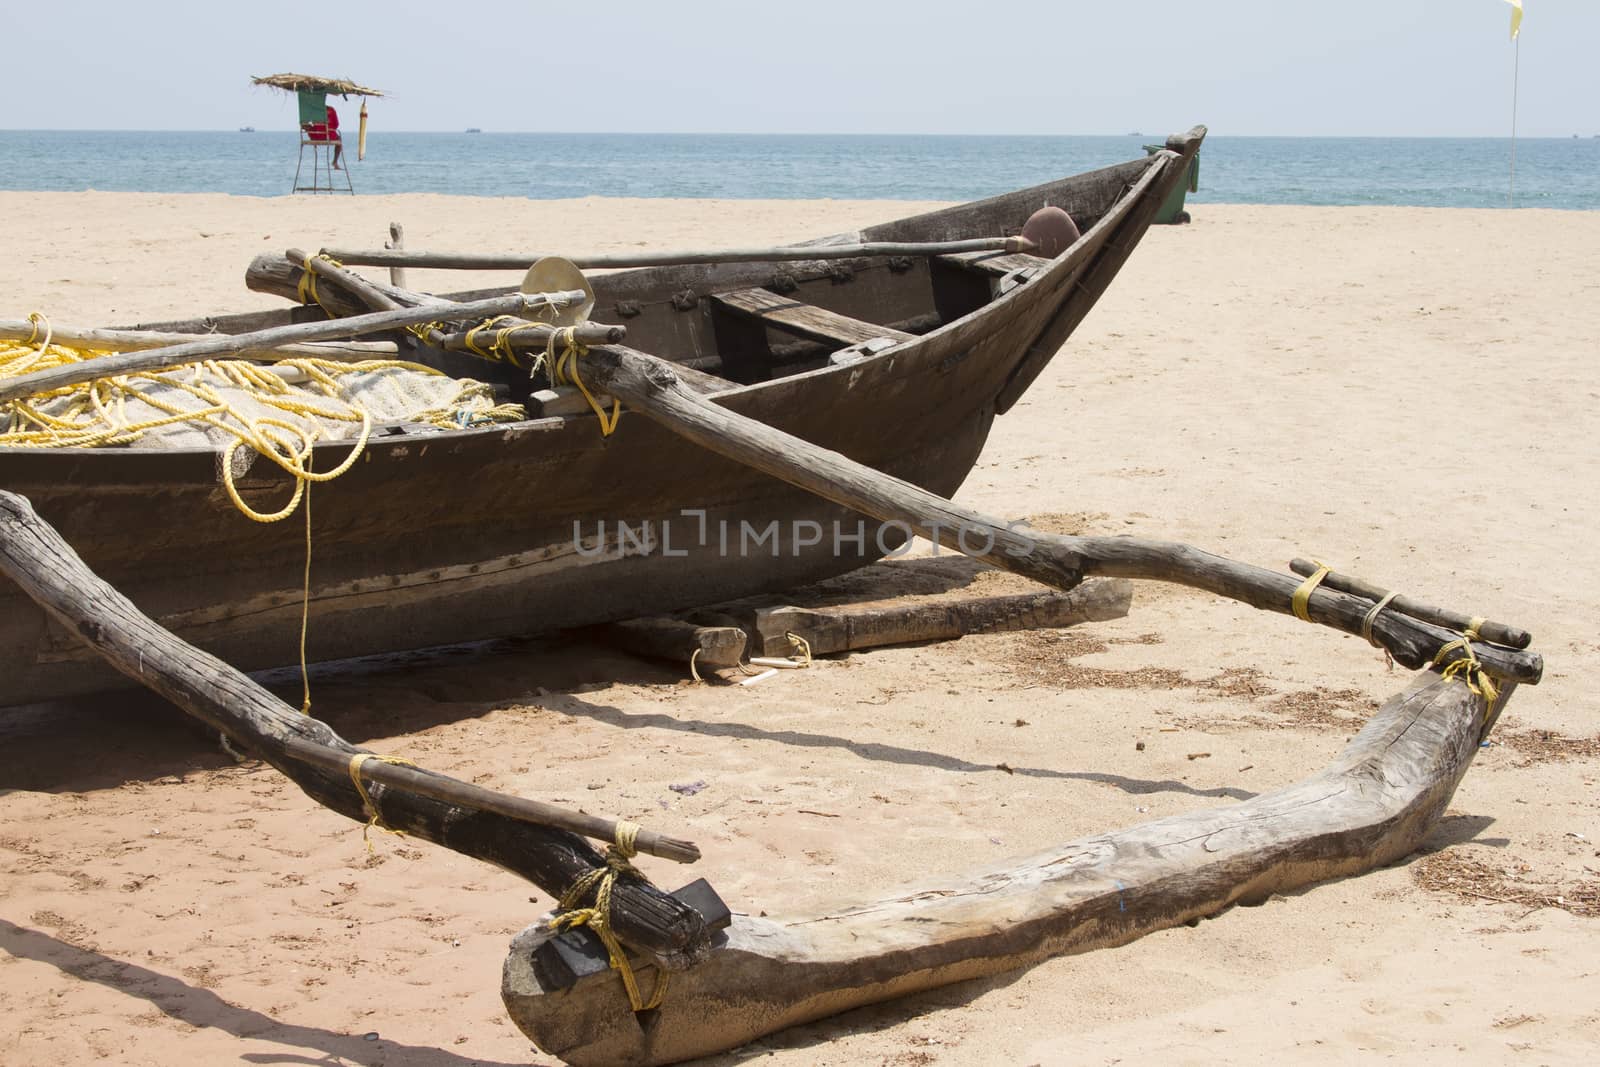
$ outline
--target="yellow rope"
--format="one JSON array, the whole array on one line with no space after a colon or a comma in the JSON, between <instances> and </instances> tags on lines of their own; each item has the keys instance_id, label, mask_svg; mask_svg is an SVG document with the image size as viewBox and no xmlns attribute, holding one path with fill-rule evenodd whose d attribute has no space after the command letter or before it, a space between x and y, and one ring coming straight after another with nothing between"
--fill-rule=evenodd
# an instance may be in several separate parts
<instances>
[{"instance_id":1,"label":"yellow rope","mask_svg":"<svg viewBox=\"0 0 1600 1067\"><path fill-rule=\"evenodd\" d=\"M1316 571L1303 582L1292 594L1291 603L1294 615L1303 621L1311 622L1308 609L1310 598L1313 592L1333 569L1319 560L1313 560L1317 567Z\"/></svg>"},{"instance_id":2,"label":"yellow rope","mask_svg":"<svg viewBox=\"0 0 1600 1067\"><path fill-rule=\"evenodd\" d=\"M635 842L641 826L621 819L616 824L615 844L606 851L606 866L592 869L569 888L559 901L560 912L548 923L553 932L586 925L598 936L607 949L611 968L620 972L633 1011L637 1013L659 1007L665 995L668 977L664 969L659 970L654 990L648 1001L643 999L625 950L611 929L611 894L618 878L626 874L648 885L648 880L629 862L636 853ZM588 909L576 906L593 889L595 902Z\"/></svg>"},{"instance_id":3,"label":"yellow rope","mask_svg":"<svg viewBox=\"0 0 1600 1067\"><path fill-rule=\"evenodd\" d=\"M614 398L609 418L581 378L579 371L579 361L587 352L586 348L575 340L575 331L571 326L552 331L546 345L545 357L553 385L572 383L578 387L591 409L599 419L602 436L609 436L615 429L621 414L621 402ZM558 339L562 345L560 353L555 352Z\"/></svg>"},{"instance_id":4,"label":"yellow rope","mask_svg":"<svg viewBox=\"0 0 1600 1067\"><path fill-rule=\"evenodd\" d=\"M1373 626L1380 613L1399 595L1397 591L1391 591L1384 594L1380 599L1365 615L1362 622L1362 635L1374 648L1380 648L1383 652L1388 667L1391 671L1394 666L1393 656L1389 649L1378 642L1373 633Z\"/></svg>"},{"instance_id":5,"label":"yellow rope","mask_svg":"<svg viewBox=\"0 0 1600 1067\"><path fill-rule=\"evenodd\" d=\"M803 667L809 667L813 661L811 647L806 639L792 632L786 632L786 637L791 644L800 654L800 662Z\"/></svg>"},{"instance_id":6,"label":"yellow rope","mask_svg":"<svg viewBox=\"0 0 1600 1067\"><path fill-rule=\"evenodd\" d=\"M368 759L399 766L417 766L411 761L403 758L386 756L370 753L358 753L351 757L348 766L348 773L362 801L364 813L369 817L363 829L363 839L369 854L374 851L369 835L371 829L375 827L387 833L404 837L404 831L393 829L384 823L366 788L361 776L361 767Z\"/></svg>"},{"instance_id":7,"label":"yellow rope","mask_svg":"<svg viewBox=\"0 0 1600 1067\"><path fill-rule=\"evenodd\" d=\"M315 401L304 398L279 375L246 361L204 361L188 367L103 378L0 405L0 445L36 448L84 448L135 444L149 431L179 423L203 425L230 435L220 459L220 477L227 496L242 515L260 524L286 519L305 500L306 544L300 646L304 712L309 713L311 703L307 657L312 536L309 497L311 483L332 480L349 471L365 449L372 429L371 413L342 397L341 377L400 368L437 376L441 372L416 364L386 359L347 363L314 359L292 359L277 364L300 372L323 396ZM33 327L26 342L0 342L0 379L99 358L107 352L52 344L52 327L42 312L28 315ZM356 439L344 460L326 473L313 472L314 447L325 431L269 415L247 415L218 392L219 385L248 390L256 403L285 416L361 424ZM273 512L258 511L244 500L235 483L234 458L244 446L271 460L295 480L288 503ZM460 406L418 413L413 419L448 429L479 422L512 421L527 417L520 405L498 405L462 421ZM200 402L190 409L139 387L151 385L176 390ZM489 386L472 382L457 396L457 403L493 396ZM163 413L158 417L133 420L127 411L132 399ZM310 296L315 297L314 275L308 270ZM51 413L40 409L47 403L57 408Z\"/></svg>"},{"instance_id":8,"label":"yellow rope","mask_svg":"<svg viewBox=\"0 0 1600 1067\"><path fill-rule=\"evenodd\" d=\"M305 256L302 267L302 275L297 286L297 297L302 304L316 303L330 318L336 317L333 311L323 304L318 288L318 276L311 266L312 260L321 259L337 267L343 267L342 263L324 253Z\"/></svg>"},{"instance_id":9,"label":"yellow rope","mask_svg":"<svg viewBox=\"0 0 1600 1067\"><path fill-rule=\"evenodd\" d=\"M520 369L525 367L511 340L518 331L543 328L545 324L519 320L509 316L503 315L488 319L467 331L464 343L468 351L485 359L506 362ZM477 342L478 333L494 329L493 339L487 348L481 347ZM536 374L545 357L541 355L536 357L529 373Z\"/></svg>"},{"instance_id":10,"label":"yellow rope","mask_svg":"<svg viewBox=\"0 0 1600 1067\"><path fill-rule=\"evenodd\" d=\"M342 397L339 378L397 368L438 376L439 371L406 361L374 360L351 363L306 358L281 361L278 366L300 371L323 396L314 401L304 398L280 376L247 361L205 361L188 368L143 372L100 379L12 402L0 432L0 446L48 448L133 445L151 430L185 421L221 430L231 438L221 456L221 478L228 497L241 512L257 523L277 522L294 513L311 482L330 481L349 471L364 450L372 428L370 413ZM309 467L312 449L323 433L271 415L251 417L222 397L213 381L250 390L253 400L282 415L361 425L349 454L331 470L314 474ZM294 492L283 508L261 513L243 500L235 483L233 458L244 446L271 460L295 480ZM45 342L37 348L25 343L0 342L0 379L104 356L105 352L50 344L48 320L34 312L29 320L45 325ZM200 408L187 408L139 388L146 384L177 390L199 401ZM127 414L128 401L136 399L163 414L134 422ZM498 422L514 414L506 404L476 417ZM448 427L459 425L442 412L428 412L432 424ZM58 411L48 414L39 407L49 401L65 401Z\"/></svg>"},{"instance_id":11,"label":"yellow rope","mask_svg":"<svg viewBox=\"0 0 1600 1067\"><path fill-rule=\"evenodd\" d=\"M1462 637L1441 647L1432 662L1435 667L1441 666L1452 652L1460 650L1463 655L1444 666L1440 676L1448 681L1459 674L1472 694L1482 696L1485 701L1485 715L1492 708L1498 697L1498 691L1493 681L1472 650L1472 642L1480 639L1478 629L1486 620L1474 617Z\"/></svg>"}]
</instances>

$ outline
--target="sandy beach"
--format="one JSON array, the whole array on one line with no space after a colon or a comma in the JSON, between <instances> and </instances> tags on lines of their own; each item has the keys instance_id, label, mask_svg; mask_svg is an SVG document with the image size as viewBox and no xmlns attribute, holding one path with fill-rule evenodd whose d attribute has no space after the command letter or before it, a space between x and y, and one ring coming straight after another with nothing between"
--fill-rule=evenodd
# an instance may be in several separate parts
<instances>
[{"instance_id":1,"label":"sandy beach","mask_svg":"<svg viewBox=\"0 0 1600 1067\"><path fill-rule=\"evenodd\" d=\"M947 1065L1425 1062L1593 1063L1600 1041L1600 583L1599 530L1600 212L1226 206L1198 203L1190 226L1154 228L1076 336L993 434L959 501L1056 532L1127 533L1181 540L1267 567L1310 555L1394 589L1530 629L1547 662L1543 685L1521 688L1422 854L1368 876L1325 884L1130 944L797 1027L704 1063ZM655 860L643 868L668 884L706 876L735 909L777 918L836 908L1110 828L1243 799L1309 774L1332 757L1377 704L1408 681L1363 641L1176 587L1141 585L1127 619L1055 632L995 635L832 658L751 687L688 685L679 670L568 639L521 640L315 680L315 710L347 738L493 788L641 820L699 843L706 855L692 873ZM259 763L236 764L204 733L153 698L116 696L0 716L0 1065L181 1063L468 1065L550 1064L505 1017L498 984L509 938L552 904L524 881L423 842L359 832ZM414 249L587 251L737 245L813 237L933 206L882 202L469 199L437 196L269 198L91 193L0 193L10 252L0 263L0 319L40 312L69 325L119 325L280 305L242 284L251 256L288 247L379 246L396 219ZM412 272L411 285L439 291L508 282L506 276ZM1023 580L988 572L970 579L979 592L1028 589Z\"/></svg>"}]
</instances>

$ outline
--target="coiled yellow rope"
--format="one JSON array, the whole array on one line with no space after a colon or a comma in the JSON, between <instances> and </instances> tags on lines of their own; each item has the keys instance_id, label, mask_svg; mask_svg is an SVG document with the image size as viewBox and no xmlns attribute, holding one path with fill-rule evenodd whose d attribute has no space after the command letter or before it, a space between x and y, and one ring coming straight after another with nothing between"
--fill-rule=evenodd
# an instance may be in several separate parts
<instances>
[{"instance_id":1,"label":"coiled yellow rope","mask_svg":"<svg viewBox=\"0 0 1600 1067\"><path fill-rule=\"evenodd\" d=\"M131 445L153 429L186 422L217 429L230 437L220 460L222 485L233 504L251 520L270 524L293 514L311 483L331 481L350 470L365 448L373 426L369 411L343 397L342 378L396 368L442 378L437 370L403 360L372 360L350 363L310 358L283 360L276 366L298 371L321 396L309 398L277 374L250 362L209 360L187 367L104 378L1 405L0 446L49 448L83 448ZM239 449L247 447L272 461L296 481L291 500L275 511L262 513L245 502L236 487L233 461ZM108 353L51 344L48 321L34 313L34 337L28 342L0 342L0 379L100 357ZM310 470L310 456L325 431L288 421L288 416L360 425L350 452L337 466L320 473ZM413 413L410 420L448 428L464 426L462 409L455 407ZM248 415L219 393L221 385L239 388L262 406L285 417ZM499 405L467 416L470 423L507 421L527 417L519 405ZM139 386L157 386L185 393L200 403L189 409ZM466 383L457 401L488 398L493 390L481 383ZM130 399L164 413L156 418L132 419L127 412ZM40 323L45 327L44 343L34 347Z\"/></svg>"},{"instance_id":2,"label":"coiled yellow rope","mask_svg":"<svg viewBox=\"0 0 1600 1067\"><path fill-rule=\"evenodd\" d=\"M306 563L300 643L304 696L302 711L310 712L310 695L306 665L311 549L309 490L312 483L332 481L349 470L364 451L372 429L371 413L343 396L342 378L396 368L443 377L440 371L405 361L377 360L349 363L302 357L277 364L298 371L322 396L308 398L279 375L248 361L210 360L171 370L111 376L0 404L0 446L35 448L92 448L135 444L150 431L176 424L204 425L230 436L220 458L220 477L226 494L241 514L258 523L273 523L289 517L304 500L306 512ZM33 326L26 341L0 341L0 379L99 358L108 352L53 344L49 319L36 311L27 317ZM262 512L245 502L235 483L234 456L245 446L271 460L295 480L291 498L276 511ZM521 405L503 405L468 413L460 404L493 396L490 386L468 381L454 399L457 406L412 413L410 420L453 429L470 423L512 421L527 417ZM360 427L348 455L336 467L321 473L312 470L314 447L326 432L314 423L308 426L289 421L289 416L356 424ZM238 388L275 415L249 415L218 392L221 387ZM158 394L163 389L179 391L199 402L191 409ZM156 417L133 418L128 411L131 400L163 413ZM315 276L308 268L302 280L302 293L316 299Z\"/></svg>"}]
</instances>

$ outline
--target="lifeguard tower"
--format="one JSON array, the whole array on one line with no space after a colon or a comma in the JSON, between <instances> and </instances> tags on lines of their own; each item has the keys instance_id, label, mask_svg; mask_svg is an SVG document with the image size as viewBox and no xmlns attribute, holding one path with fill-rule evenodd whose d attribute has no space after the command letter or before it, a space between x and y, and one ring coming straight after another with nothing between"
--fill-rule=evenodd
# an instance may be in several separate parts
<instances>
[{"instance_id":1,"label":"lifeguard tower","mask_svg":"<svg viewBox=\"0 0 1600 1067\"><path fill-rule=\"evenodd\" d=\"M347 80L291 73L252 77L252 83L294 93L297 97L300 135L300 148L292 191L315 193L354 192L340 127L334 111L327 103L327 96L334 93L347 101L352 95L361 97L356 160L365 159L367 116L366 97L383 97L383 92ZM305 159L309 149L312 159Z\"/></svg>"}]
</instances>

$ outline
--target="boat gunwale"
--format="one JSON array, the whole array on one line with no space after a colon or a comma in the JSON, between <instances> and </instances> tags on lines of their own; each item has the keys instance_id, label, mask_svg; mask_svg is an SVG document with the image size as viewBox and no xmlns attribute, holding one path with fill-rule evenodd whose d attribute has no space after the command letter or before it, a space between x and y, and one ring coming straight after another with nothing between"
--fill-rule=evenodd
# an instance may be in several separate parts
<instances>
[{"instance_id":1,"label":"boat gunwale","mask_svg":"<svg viewBox=\"0 0 1600 1067\"><path fill-rule=\"evenodd\" d=\"M1065 185L1084 183L1136 165L1141 169L1138 179L1125 185L1101 216L1070 246L1048 262L1045 273L930 331L847 365L827 365L754 383L730 383L730 388L708 394L719 401L736 396L759 396L792 382L814 383L841 372L858 372L864 363L904 357L922 345L938 342L948 332L969 327L975 321L1011 311L1017 302L1033 297L1025 290L1048 287L1050 280L1076 268L1100 251L1095 242L1128 215L1149 193L1173 152L1166 149L1158 153L946 208L876 224L873 228L910 225L922 220L977 212L1008 199L1056 190ZM453 444L497 438L503 440L534 432L558 432L570 424L582 425L585 414L539 417L482 426L432 430L427 433L371 436L364 447L387 444ZM168 447L133 445L105 448L58 449L0 445L0 459L53 455L105 462L131 461L135 458L169 457L176 461L201 457L214 464L222 449L218 446ZM357 444L355 437L319 441L313 445L313 456L345 455ZM649 271L671 271L671 267L642 267L608 272L599 276L612 278ZM850 237L849 231L812 240L817 246ZM879 265L888 258L866 256L845 263ZM475 293L500 290L473 290L444 295L451 299L464 299Z\"/></svg>"}]
</instances>

